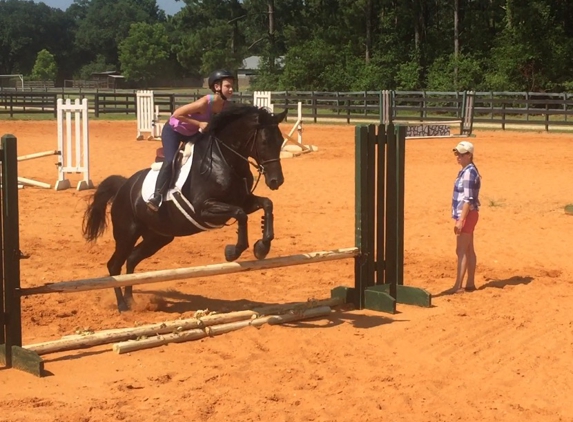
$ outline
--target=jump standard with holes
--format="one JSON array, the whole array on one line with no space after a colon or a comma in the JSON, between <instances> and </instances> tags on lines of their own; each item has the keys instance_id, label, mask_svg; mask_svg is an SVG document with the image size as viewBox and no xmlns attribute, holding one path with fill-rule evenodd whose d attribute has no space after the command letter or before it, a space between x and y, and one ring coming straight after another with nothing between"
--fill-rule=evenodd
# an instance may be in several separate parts
<instances>
[{"instance_id":1,"label":"jump standard with holes","mask_svg":"<svg viewBox=\"0 0 573 422\"><path fill-rule=\"evenodd\" d=\"M59 281L39 286L25 287L21 285L18 204L18 172L17 139L12 135L4 135L1 142L0 161L2 168L0 231L2 242L2 258L0 262L0 364L40 376L44 374L43 354L113 343L112 350L119 354L175 342L181 342L220 334L249 326L259 326L266 323L277 324L328 315L334 306L353 304L356 309L367 309L395 314L397 303L431 307L431 295L421 288L404 285L403 267L404 261L404 208L406 128L389 124L360 126L355 127L355 246L340 249L297 254L251 261L242 261L79 280ZM270 306L225 314L207 315L138 327L107 330L97 333L84 333L33 345L23 345L21 297L42 294L58 294L193 278L331 261L343 259L354 259L354 285L334 287L328 298L311 301Z\"/></svg>"}]
</instances>

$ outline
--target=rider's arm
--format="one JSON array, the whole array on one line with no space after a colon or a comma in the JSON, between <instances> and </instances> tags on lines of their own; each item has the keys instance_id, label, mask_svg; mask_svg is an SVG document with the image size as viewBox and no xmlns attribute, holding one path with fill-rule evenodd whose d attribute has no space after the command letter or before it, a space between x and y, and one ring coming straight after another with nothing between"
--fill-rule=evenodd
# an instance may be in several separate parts
<instances>
[{"instance_id":1,"label":"rider's arm","mask_svg":"<svg viewBox=\"0 0 573 422\"><path fill-rule=\"evenodd\" d=\"M207 95L193 102L180 107L175 110L172 116L178 120L192 124L200 128L203 123L188 117L189 115L194 114L200 114L204 113L208 106L208 100Z\"/></svg>"}]
</instances>

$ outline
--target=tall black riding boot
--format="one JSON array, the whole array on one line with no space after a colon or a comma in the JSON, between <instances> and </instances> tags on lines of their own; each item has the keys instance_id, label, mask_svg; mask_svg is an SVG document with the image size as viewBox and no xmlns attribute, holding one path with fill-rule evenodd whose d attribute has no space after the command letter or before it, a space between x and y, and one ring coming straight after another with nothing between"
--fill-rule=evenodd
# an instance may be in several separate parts
<instances>
[{"instance_id":1,"label":"tall black riding boot","mask_svg":"<svg viewBox=\"0 0 573 422\"><path fill-rule=\"evenodd\" d=\"M159 172L156 183L156 189L153 195L147 203L148 208L153 211L157 212L168 190L171 178L172 168L172 163L168 162L164 162Z\"/></svg>"}]
</instances>

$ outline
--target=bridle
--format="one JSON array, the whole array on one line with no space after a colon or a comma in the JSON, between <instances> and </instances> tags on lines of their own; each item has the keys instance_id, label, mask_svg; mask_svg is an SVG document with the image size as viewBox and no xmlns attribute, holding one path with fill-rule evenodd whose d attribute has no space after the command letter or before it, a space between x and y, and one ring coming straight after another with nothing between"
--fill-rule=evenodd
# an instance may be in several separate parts
<instances>
[{"instance_id":1,"label":"bridle","mask_svg":"<svg viewBox=\"0 0 573 422\"><path fill-rule=\"evenodd\" d=\"M218 137L211 135L213 139L217 142L219 146L222 146L248 163L256 169L258 173L257 178L250 192L253 193L257 186L262 175L265 174L265 165L274 162L280 161L280 157L278 158L266 160L259 162L259 153L256 142L259 130L268 127L275 126L275 124L269 124L263 125L259 124L255 129L252 136L250 136L247 142L248 151L254 151L255 158L256 162L251 161L248 156L243 155L228 145L221 141Z\"/></svg>"}]
</instances>

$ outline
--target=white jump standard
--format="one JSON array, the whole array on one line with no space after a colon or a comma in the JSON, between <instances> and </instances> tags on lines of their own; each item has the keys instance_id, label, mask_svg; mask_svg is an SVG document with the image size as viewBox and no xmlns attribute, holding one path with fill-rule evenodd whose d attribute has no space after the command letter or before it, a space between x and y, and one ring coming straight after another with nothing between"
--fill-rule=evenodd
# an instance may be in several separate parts
<instances>
[{"instance_id":1,"label":"white jump standard","mask_svg":"<svg viewBox=\"0 0 573 422\"><path fill-rule=\"evenodd\" d=\"M392 123L407 127L406 132L407 139L458 137L472 137L474 114L474 92L465 92L461 101L461 107L460 118L451 120L444 119L432 120L409 120L397 118L396 114L398 107L396 104L395 93L385 89L382 93L382 105L380 123L386 125ZM451 133L454 127L459 127L459 133Z\"/></svg>"},{"instance_id":2,"label":"white jump standard","mask_svg":"<svg viewBox=\"0 0 573 422\"><path fill-rule=\"evenodd\" d=\"M136 93L137 134L137 140L160 140L163 126L159 121L159 107L154 104L154 91L142 90ZM148 133L147 137L143 136Z\"/></svg>"},{"instance_id":3,"label":"white jump standard","mask_svg":"<svg viewBox=\"0 0 573 422\"><path fill-rule=\"evenodd\" d=\"M70 188L70 182L65 176L70 173L78 173L83 175L82 179L78 182L77 190L90 189L94 187L90 178L89 167L89 139L88 116L88 106L87 99L80 100L76 99L73 104L68 98L64 104L63 99L57 99L57 150L53 150L27 154L17 158L18 162L52 156L57 156L58 178L55 185L55 190L62 190ZM48 189L52 188L51 184L20 176L18 176L19 187L30 186Z\"/></svg>"},{"instance_id":4,"label":"white jump standard","mask_svg":"<svg viewBox=\"0 0 573 422\"><path fill-rule=\"evenodd\" d=\"M66 178L67 174L72 173L81 174L82 178L77 185L77 190L93 189L94 185L90 178L89 167L89 140L88 117L88 103L86 98L81 101L76 98L73 104L68 98L64 104L63 99L58 99L57 103L58 141L58 147L61 159L58 165L58 179L55 186L55 190L62 190L70 188L70 181ZM72 120L74 129L72 132Z\"/></svg>"}]
</instances>

